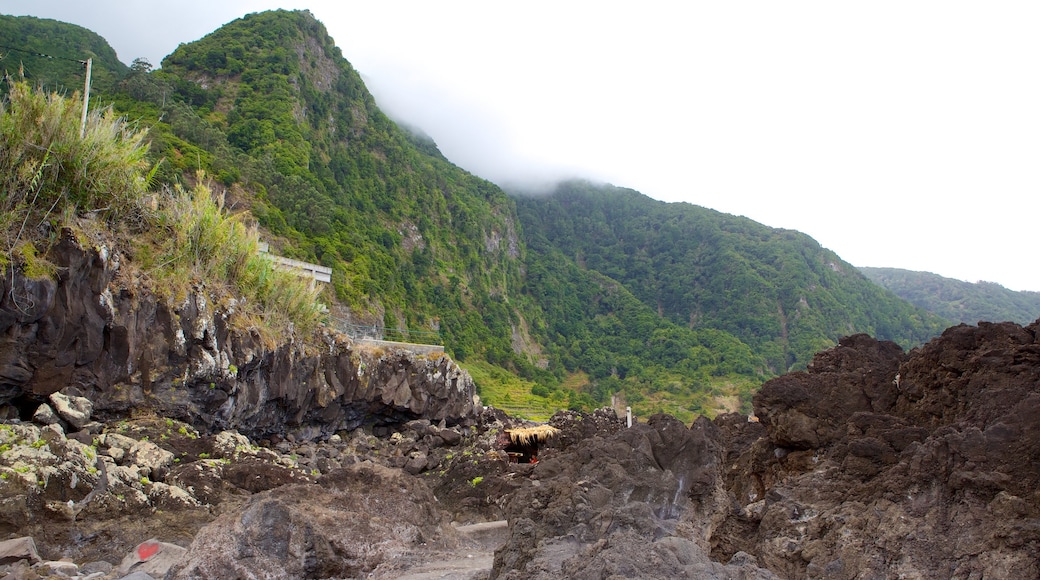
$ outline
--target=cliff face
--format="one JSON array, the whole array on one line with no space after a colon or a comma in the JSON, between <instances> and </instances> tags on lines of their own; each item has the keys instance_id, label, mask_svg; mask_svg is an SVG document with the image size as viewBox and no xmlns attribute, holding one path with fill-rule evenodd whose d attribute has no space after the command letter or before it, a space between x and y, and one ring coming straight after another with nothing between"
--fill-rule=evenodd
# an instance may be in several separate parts
<instances>
[{"instance_id":1,"label":"cliff face","mask_svg":"<svg viewBox=\"0 0 1040 580\"><path fill-rule=\"evenodd\" d=\"M320 349L293 343L268 348L256 332L236 329L234 305L216 308L202 288L193 288L184 302L172 308L140 286L116 281L120 258L103 247L84 248L66 231L48 258L59 267L56 279L33 280L7 270L0 285L0 405L11 405L25 419L52 393L60 390L92 399L97 417L110 418L138 409L151 409L160 415L179 418L206 430L235 429L254 438L289 434L308 439L367 424L395 423L421 417L453 424L468 422L474 414L474 386L470 377L445 355L432 357L394 350L383 351L359 348L342 335L326 335Z\"/></svg>"}]
</instances>

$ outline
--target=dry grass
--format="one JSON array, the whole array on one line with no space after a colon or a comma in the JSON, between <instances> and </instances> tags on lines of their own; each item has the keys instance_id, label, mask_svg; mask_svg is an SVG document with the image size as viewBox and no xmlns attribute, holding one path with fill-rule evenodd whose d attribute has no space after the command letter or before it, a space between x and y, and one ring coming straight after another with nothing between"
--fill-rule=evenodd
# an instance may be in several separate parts
<instances>
[{"instance_id":1,"label":"dry grass","mask_svg":"<svg viewBox=\"0 0 1040 580\"><path fill-rule=\"evenodd\" d=\"M109 108L90 112L84 133L80 135L82 106L77 98L33 91L25 82L13 82L7 99L0 103L0 245L0 268L16 267L29 277L53 276L55 270L44 258L60 231L67 227L81 233L84 226L94 230L88 238L105 237L116 247L129 249L140 281L148 280L155 292L175 304L182 302L188 292L203 287L210 296L225 296L244 322L269 339L308 335L322 324L326 310L318 298L319 290L294 274L276 269L270 259L259 253L257 231L223 210L222 199L214 197L201 174L192 189L168 188L161 192L148 192L150 178L143 139L145 134L114 115Z\"/></svg>"},{"instance_id":2,"label":"dry grass","mask_svg":"<svg viewBox=\"0 0 1040 580\"><path fill-rule=\"evenodd\" d=\"M305 335L317 329L324 321L326 310L320 299L320 287L310 285L308 281L277 267L266 255L259 252L259 240L256 228L245 225L242 215L230 215L224 210L221 197L214 197L203 175L199 175L195 186L189 190L176 188L162 199L157 221L161 232L159 247L151 270L162 292L175 300L179 291L202 284L210 286L227 284L226 292L237 297L237 309L244 320L263 321L260 327L273 332L278 336Z\"/></svg>"},{"instance_id":3,"label":"dry grass","mask_svg":"<svg viewBox=\"0 0 1040 580\"><path fill-rule=\"evenodd\" d=\"M510 429L506 430L512 443L522 445L529 445L533 442L542 443L559 434L560 430L549 425L540 425L532 427L527 427Z\"/></svg>"},{"instance_id":4,"label":"dry grass","mask_svg":"<svg viewBox=\"0 0 1040 580\"><path fill-rule=\"evenodd\" d=\"M0 225L8 256L25 241L40 242L78 215L90 215L108 220L117 219L123 223L141 223L147 210L142 202L147 185L144 134L114 115L110 109L94 110L88 115L84 135L79 135L82 107L75 95L71 98L34 91L25 82L12 82L8 96L0 105Z\"/></svg>"}]
</instances>

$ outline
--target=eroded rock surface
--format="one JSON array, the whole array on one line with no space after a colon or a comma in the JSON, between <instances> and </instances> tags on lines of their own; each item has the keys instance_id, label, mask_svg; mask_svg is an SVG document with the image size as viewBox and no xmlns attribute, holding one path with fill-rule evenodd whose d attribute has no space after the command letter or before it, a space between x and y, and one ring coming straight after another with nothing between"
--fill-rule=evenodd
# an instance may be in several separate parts
<instances>
[{"instance_id":1,"label":"eroded rock surface","mask_svg":"<svg viewBox=\"0 0 1040 580\"><path fill-rule=\"evenodd\" d=\"M706 419L699 419L690 429L671 416L658 415L629 429L606 427L587 430L584 437L536 464L529 474L530 483L515 492L506 509L510 527L509 541L496 552L491 578L597 578L620 577L673 578L773 578L771 573L756 566L752 558L739 558L727 563L711 561L705 536L721 494L719 470L721 457L716 426Z\"/></svg>"},{"instance_id":2,"label":"eroded rock surface","mask_svg":"<svg viewBox=\"0 0 1040 580\"><path fill-rule=\"evenodd\" d=\"M76 430L85 428L83 402L93 405L93 413L102 418L118 417L140 408L150 408L160 415L184 420L208 431L235 429L255 439L290 433L310 440L367 424L391 424L423 417L452 424L470 422L475 415L473 380L445 355L418 355L402 350L374 350L357 348L343 335L329 334L317 353L296 343L270 347L254 332L235 330L235 300L215 304L202 287L190 289L184 302L172 308L139 286L121 283L118 258L104 248L84 249L68 231L48 256L58 267L58 280L29 280L17 272L0 279L0 406L14 404L27 421L45 402Z\"/></svg>"},{"instance_id":3,"label":"eroded rock surface","mask_svg":"<svg viewBox=\"0 0 1040 580\"><path fill-rule=\"evenodd\" d=\"M1040 349L1036 324L1026 328L1013 324L980 323L978 327L957 326L923 347L905 355L896 346L859 335L842 340L838 347L817 355L807 373L793 373L766 383L754 400L761 425L725 417L717 422L732 445L725 478L733 509L710 537L714 555L722 560L739 551L755 555L760 563L783 577L854 578L880 577L957 578L1040 578L1040 427Z\"/></svg>"},{"instance_id":4,"label":"eroded rock surface","mask_svg":"<svg viewBox=\"0 0 1040 580\"><path fill-rule=\"evenodd\" d=\"M419 549L446 550L456 547L460 541L445 514L437 507L433 494L423 482L401 471L369 463L336 470L324 476L314 485L287 485L253 495L242 508L225 514L200 530L183 561L170 573L169 578L224 578L247 577L297 578L359 578L373 574L383 578Z\"/></svg>"}]
</instances>

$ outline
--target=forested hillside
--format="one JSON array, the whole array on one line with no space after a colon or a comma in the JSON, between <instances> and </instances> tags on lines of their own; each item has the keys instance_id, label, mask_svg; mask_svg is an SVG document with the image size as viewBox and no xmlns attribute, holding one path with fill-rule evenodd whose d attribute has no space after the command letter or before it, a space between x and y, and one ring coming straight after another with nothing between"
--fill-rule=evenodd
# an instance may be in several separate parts
<instances>
[{"instance_id":1,"label":"forested hillside","mask_svg":"<svg viewBox=\"0 0 1040 580\"><path fill-rule=\"evenodd\" d=\"M611 400L631 404L639 415L665 410L688 420L693 413L747 407L752 392L763 379L805 364L814 352L832 346L841 335L864 332L910 346L937 334L946 324L867 281L860 273L801 233L768 228L749 220L690 205L659 203L630 190L572 182L543 198L516 197L450 163L419 130L404 130L385 116L321 23L307 11L275 11L248 15L167 56L158 70L139 58L107 87L99 86L96 98L147 131L153 186L162 195L194 187L198 169L227 209L257 226L278 253L332 267L333 280L322 299L332 307L331 325L364 324L389 332L397 328L428 332L457 360L472 367L486 401L513 409L598 406ZM39 49L55 51L62 46L62 26L38 33ZM75 87L78 71L69 70L53 84ZM34 27L35 19L10 19Z\"/></svg>"},{"instance_id":2,"label":"forested hillside","mask_svg":"<svg viewBox=\"0 0 1040 580\"><path fill-rule=\"evenodd\" d=\"M980 321L997 322L1011 321L1026 325L1040 318L1040 292L1015 292L995 283L982 281L973 283L947 278L927 272L919 272L893 268L874 268L860 267L860 271L868 278L918 307L931 312L953 322L974 325Z\"/></svg>"},{"instance_id":3,"label":"forested hillside","mask_svg":"<svg viewBox=\"0 0 1040 580\"><path fill-rule=\"evenodd\" d=\"M104 89L111 88L114 83L126 74L127 66L120 61L111 46L99 35L85 28L49 19L0 15L0 70L6 78L21 76L36 86L41 86L53 91L63 92L84 89L85 61L92 58L92 85ZM0 87L0 91L6 92L7 87Z\"/></svg>"},{"instance_id":4,"label":"forested hillside","mask_svg":"<svg viewBox=\"0 0 1040 580\"><path fill-rule=\"evenodd\" d=\"M519 198L518 207L526 237L557 249L586 269L602 273L626 286L637 298L670 322L693 329L716 329L736 336L767 362L774 375L806 364L814 353L833 345L839 337L861 331L908 347L932 337L948 325L945 321L910 305L869 282L856 269L800 232L769 228L751 220L684 203L661 203L632 190L577 181L562 184L549 196Z\"/></svg>"},{"instance_id":5,"label":"forested hillside","mask_svg":"<svg viewBox=\"0 0 1040 580\"><path fill-rule=\"evenodd\" d=\"M279 252L332 267L335 298L349 321L393 329L403 328L438 332L449 349L459 359L491 356L518 369L525 361L510 349L511 325L523 317L509 301L517 299L522 257L512 202L499 188L448 163L436 150L422 149L380 111L355 70L348 64L321 24L308 13L279 11L254 14L233 22L196 42L183 45L163 61L160 73L137 70L123 84L136 101L123 107L156 119L153 148L172 163L165 177L174 181L182 171L198 163L231 190L243 208L248 208L274 240Z\"/></svg>"}]
</instances>

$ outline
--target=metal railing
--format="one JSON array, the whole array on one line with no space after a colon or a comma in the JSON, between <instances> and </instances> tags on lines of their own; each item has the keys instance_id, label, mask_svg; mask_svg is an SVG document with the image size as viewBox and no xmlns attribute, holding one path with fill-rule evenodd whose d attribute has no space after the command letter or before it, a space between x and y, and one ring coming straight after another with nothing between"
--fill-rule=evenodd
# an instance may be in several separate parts
<instances>
[{"instance_id":1,"label":"metal railing","mask_svg":"<svg viewBox=\"0 0 1040 580\"><path fill-rule=\"evenodd\" d=\"M269 252L269 244L265 242L259 242L259 251L264 254L278 266L288 269L303 277L307 277L320 282L331 283L332 268L284 257Z\"/></svg>"},{"instance_id":2,"label":"metal railing","mask_svg":"<svg viewBox=\"0 0 1040 580\"><path fill-rule=\"evenodd\" d=\"M387 328L379 326L370 326L353 324L338 318L333 318L336 329L356 340L376 340L431 345L441 345L442 341L439 333L435 331L413 330L398 328Z\"/></svg>"}]
</instances>

